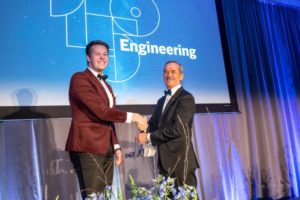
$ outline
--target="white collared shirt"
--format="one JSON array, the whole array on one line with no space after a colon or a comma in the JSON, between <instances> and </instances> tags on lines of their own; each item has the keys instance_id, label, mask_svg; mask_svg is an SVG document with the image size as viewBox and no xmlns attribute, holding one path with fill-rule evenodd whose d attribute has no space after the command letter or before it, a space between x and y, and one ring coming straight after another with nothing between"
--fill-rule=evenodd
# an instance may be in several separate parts
<instances>
[{"instance_id":1,"label":"white collared shirt","mask_svg":"<svg viewBox=\"0 0 300 200\"><path fill-rule=\"evenodd\" d=\"M165 99L162 111L162 114L168 102L171 98L181 86L181 84L178 85L173 88L169 90L171 90L171 95L167 95Z\"/></svg>"},{"instance_id":2,"label":"white collared shirt","mask_svg":"<svg viewBox=\"0 0 300 200\"><path fill-rule=\"evenodd\" d=\"M113 106L114 101L113 99L113 95L109 90L106 84L103 80L99 80L98 78L98 74L100 74L91 68L89 66L88 68L92 73L99 81L104 88L109 100L109 107L112 108ZM129 112L127 112L127 115L125 123L131 123L132 121L132 117L133 113Z\"/></svg>"},{"instance_id":3,"label":"white collared shirt","mask_svg":"<svg viewBox=\"0 0 300 200\"><path fill-rule=\"evenodd\" d=\"M114 101L113 100L113 95L108 88L106 84L102 79L100 81L98 78L98 73L94 70L92 68L88 67L88 68L95 76L99 81L103 87L106 93L109 100L109 107L112 108L113 106Z\"/></svg>"}]
</instances>

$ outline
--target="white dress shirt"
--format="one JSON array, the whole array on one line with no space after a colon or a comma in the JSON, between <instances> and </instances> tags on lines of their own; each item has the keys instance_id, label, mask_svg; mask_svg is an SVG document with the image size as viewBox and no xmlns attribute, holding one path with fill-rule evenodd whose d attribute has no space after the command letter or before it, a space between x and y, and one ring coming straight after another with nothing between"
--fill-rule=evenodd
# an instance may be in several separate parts
<instances>
[{"instance_id":1,"label":"white dress shirt","mask_svg":"<svg viewBox=\"0 0 300 200\"><path fill-rule=\"evenodd\" d=\"M178 85L173 88L169 90L171 90L171 95L168 94L165 99L162 111L162 114L168 102L171 98L181 86L181 84Z\"/></svg>"},{"instance_id":2,"label":"white dress shirt","mask_svg":"<svg viewBox=\"0 0 300 200\"><path fill-rule=\"evenodd\" d=\"M100 74L91 68L89 66L88 68L92 73L99 81L100 83L103 87L109 100L109 106L111 109L114 105L113 95L108 88L106 84L102 79L100 81L98 78L98 74ZM129 112L127 112L127 115L125 123L131 123L132 121L132 117L133 113ZM120 145L119 144L115 144L114 147L115 150L120 148Z\"/></svg>"}]
</instances>

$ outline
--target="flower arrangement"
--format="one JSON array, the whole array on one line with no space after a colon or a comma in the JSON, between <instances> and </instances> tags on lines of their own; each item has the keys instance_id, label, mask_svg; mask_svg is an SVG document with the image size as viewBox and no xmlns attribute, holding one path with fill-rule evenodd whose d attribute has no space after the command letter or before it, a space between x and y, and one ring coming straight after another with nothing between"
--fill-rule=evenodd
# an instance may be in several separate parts
<instances>
[{"instance_id":1,"label":"flower arrangement","mask_svg":"<svg viewBox=\"0 0 300 200\"><path fill-rule=\"evenodd\" d=\"M114 195L112 191L112 187L110 186L106 186L103 192L101 193L93 193L89 195L86 199L87 200L102 200L115 199L114 197L113 199Z\"/></svg>"},{"instance_id":2,"label":"flower arrangement","mask_svg":"<svg viewBox=\"0 0 300 200\"><path fill-rule=\"evenodd\" d=\"M153 181L154 184L152 188L148 189L144 187L138 187L135 182L135 181L131 175L129 175L132 195L132 200L169 200L173 199L178 200L197 200L198 198L197 192L195 186L189 186L185 184L177 188L175 186L175 178L165 177L160 175L155 179ZM111 186L107 186L104 191L105 192L99 193L93 193L88 196L85 200L109 200L114 199L123 200L122 194L119 190L118 197L117 199L112 192Z\"/></svg>"}]
</instances>

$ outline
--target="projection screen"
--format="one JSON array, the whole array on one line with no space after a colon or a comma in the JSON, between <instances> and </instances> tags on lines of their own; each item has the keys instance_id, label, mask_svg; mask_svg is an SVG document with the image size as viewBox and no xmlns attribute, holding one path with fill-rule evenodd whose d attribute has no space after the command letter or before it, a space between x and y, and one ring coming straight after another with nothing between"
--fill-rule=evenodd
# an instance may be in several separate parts
<instances>
[{"instance_id":1,"label":"projection screen","mask_svg":"<svg viewBox=\"0 0 300 200\"><path fill-rule=\"evenodd\" d=\"M169 60L175 60L183 64L184 74L183 87L194 95L197 105L197 112L237 112L238 109L232 76L221 6L220 1L202 0L193 0L189 1L179 0L158 1L150 0L134 1L114 0L45 0L41 1L23 0L12 0L6 1L0 9L1 24L0 95L0 119L47 117L70 117L68 97L69 80L73 73L85 70L87 66L86 62L85 47L89 41L98 39L106 41L110 47L110 63L105 72L117 98L117 104L122 109L147 114L151 114L154 105L163 94L165 87L163 80L163 67L165 62Z\"/></svg>"}]
</instances>

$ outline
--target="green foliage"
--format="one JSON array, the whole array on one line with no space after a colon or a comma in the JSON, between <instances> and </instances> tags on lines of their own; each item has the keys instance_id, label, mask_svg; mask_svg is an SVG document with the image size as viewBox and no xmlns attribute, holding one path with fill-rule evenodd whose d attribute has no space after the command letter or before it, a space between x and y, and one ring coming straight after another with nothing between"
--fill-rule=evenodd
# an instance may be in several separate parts
<instances>
[{"instance_id":1,"label":"green foliage","mask_svg":"<svg viewBox=\"0 0 300 200\"><path fill-rule=\"evenodd\" d=\"M133 196L133 200L136 200L137 198L138 190L136 186L135 181L131 175L129 175L130 182L132 195Z\"/></svg>"}]
</instances>

